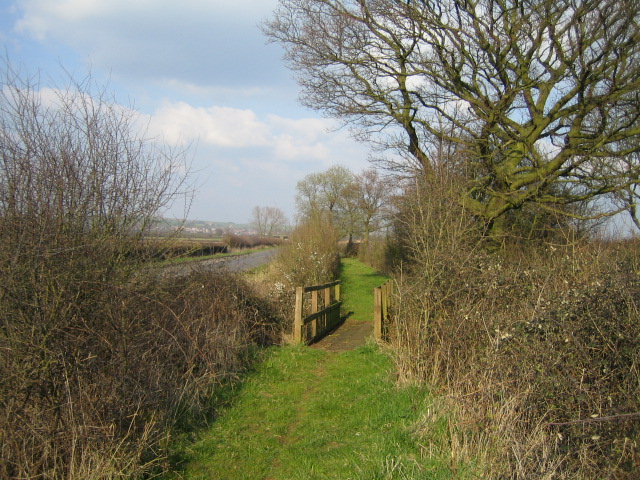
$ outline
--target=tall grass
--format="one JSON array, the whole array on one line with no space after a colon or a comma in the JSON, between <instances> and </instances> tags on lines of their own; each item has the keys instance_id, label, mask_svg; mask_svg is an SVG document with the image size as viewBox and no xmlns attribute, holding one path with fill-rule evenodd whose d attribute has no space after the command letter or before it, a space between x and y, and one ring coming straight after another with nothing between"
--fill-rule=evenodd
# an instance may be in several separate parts
<instances>
[{"instance_id":1,"label":"tall grass","mask_svg":"<svg viewBox=\"0 0 640 480\"><path fill-rule=\"evenodd\" d=\"M481 463L485 478L555 478L578 479L634 478L640 466L638 447L640 428L640 288L638 246L586 240L562 240L520 242L499 252L488 253L481 237L476 234L473 221L452 200L447 208L448 185L441 185L443 190L430 191L428 195L417 193L405 210L403 234L410 253L398 274L398 310L392 338L395 362L401 379L429 384L441 394L440 407L455 419L448 425L458 456ZM425 414L425 426L439 417Z\"/></svg>"}]
</instances>

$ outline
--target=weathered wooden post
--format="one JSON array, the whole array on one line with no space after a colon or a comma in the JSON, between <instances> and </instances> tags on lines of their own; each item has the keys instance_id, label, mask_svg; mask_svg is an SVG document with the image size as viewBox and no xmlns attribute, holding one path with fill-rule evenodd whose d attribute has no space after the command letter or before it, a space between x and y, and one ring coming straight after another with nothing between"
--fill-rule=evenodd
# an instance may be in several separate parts
<instances>
[{"instance_id":1,"label":"weathered wooden post","mask_svg":"<svg viewBox=\"0 0 640 480\"><path fill-rule=\"evenodd\" d=\"M303 342L303 322L302 318L303 312L303 299L304 291L303 287L296 287L295 311L294 324L294 342Z\"/></svg>"},{"instance_id":2,"label":"weathered wooden post","mask_svg":"<svg viewBox=\"0 0 640 480\"><path fill-rule=\"evenodd\" d=\"M313 314L317 313L319 311L318 298L318 291L315 290L311 292L312 296L312 301L311 312L309 313ZM312 338L315 338L317 334L317 327L318 319L316 319L311 322L313 324L311 325L312 331Z\"/></svg>"},{"instance_id":3,"label":"weathered wooden post","mask_svg":"<svg viewBox=\"0 0 640 480\"><path fill-rule=\"evenodd\" d=\"M383 300L382 287L374 287L374 335L377 340L382 340L382 320L383 322L382 314L383 316L382 304Z\"/></svg>"}]
</instances>

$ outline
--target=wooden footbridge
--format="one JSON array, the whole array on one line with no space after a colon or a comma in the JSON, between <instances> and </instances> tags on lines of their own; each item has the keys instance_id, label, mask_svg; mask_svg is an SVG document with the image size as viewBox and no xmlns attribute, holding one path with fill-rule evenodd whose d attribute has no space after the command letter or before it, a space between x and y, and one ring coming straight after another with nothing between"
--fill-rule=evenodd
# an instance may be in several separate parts
<instances>
[{"instance_id":1,"label":"wooden footbridge","mask_svg":"<svg viewBox=\"0 0 640 480\"><path fill-rule=\"evenodd\" d=\"M372 334L378 340L388 340L389 327L391 319L393 292L391 280L386 282L378 287L374 288L374 315L373 322L362 322L352 323L343 327L346 316L342 316L341 311L342 302L341 298L340 281L333 281L325 284L296 288L294 325L293 332L293 342L311 344L325 338L334 332L339 336L354 337L362 337L362 343ZM336 343L346 343L338 338Z\"/></svg>"}]
</instances>

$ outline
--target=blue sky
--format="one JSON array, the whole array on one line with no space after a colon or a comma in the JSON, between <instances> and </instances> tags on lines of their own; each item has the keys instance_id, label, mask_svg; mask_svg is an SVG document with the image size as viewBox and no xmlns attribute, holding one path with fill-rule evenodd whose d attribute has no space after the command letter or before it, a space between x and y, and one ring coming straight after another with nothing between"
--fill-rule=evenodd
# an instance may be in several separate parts
<instances>
[{"instance_id":1,"label":"blue sky","mask_svg":"<svg viewBox=\"0 0 640 480\"><path fill-rule=\"evenodd\" d=\"M278 0L3 0L0 4L0 41L11 63L21 65L30 72L40 71L43 78L61 78L61 66L81 79L89 70L99 83L106 84L122 104L135 106L142 114L151 116L151 132L161 135L170 145L192 144L193 170L197 172L197 189L188 218L243 223L250 221L252 208L259 205L280 207L291 219L294 213L295 184L307 174L321 171L340 163L356 173L367 167L367 149L350 138L346 130L335 131L336 123L302 107L297 101L299 90L289 70L284 67L280 46L267 43L257 24L272 14ZM177 217L182 216L181 208L177 207L169 213Z\"/></svg>"}]
</instances>

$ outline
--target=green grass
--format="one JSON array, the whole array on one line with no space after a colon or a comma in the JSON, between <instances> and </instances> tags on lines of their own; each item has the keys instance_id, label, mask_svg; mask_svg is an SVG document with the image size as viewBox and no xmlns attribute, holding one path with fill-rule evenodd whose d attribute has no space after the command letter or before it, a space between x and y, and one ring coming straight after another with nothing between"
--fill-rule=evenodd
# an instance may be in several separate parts
<instances>
[{"instance_id":1,"label":"green grass","mask_svg":"<svg viewBox=\"0 0 640 480\"><path fill-rule=\"evenodd\" d=\"M283 348L272 348L266 359L239 389L235 402L187 452L188 463L183 473L185 479L356 479L451 478L449 470L437 462L422 459L420 448L412 433L418 415L427 400L424 392L414 387L397 388L392 381L390 360L371 345L349 352L334 354L299 346L290 346Z\"/></svg>"},{"instance_id":2,"label":"green grass","mask_svg":"<svg viewBox=\"0 0 640 480\"><path fill-rule=\"evenodd\" d=\"M388 278L367 265L354 258L346 258L342 260L341 267L343 310L344 313L353 312L353 318L357 320L373 320L374 307L373 298L373 289L385 282Z\"/></svg>"},{"instance_id":3,"label":"green grass","mask_svg":"<svg viewBox=\"0 0 640 480\"><path fill-rule=\"evenodd\" d=\"M181 450L182 466L173 477L186 480L285 479L346 479L370 480L471 478L462 469L450 470L446 448L433 456L416 432L424 432L423 412L430 408L431 398L425 390L414 386L399 386L395 383L392 360L373 343L358 349L342 353L327 352L300 345L270 348L262 352L262 358L242 382L226 393L227 406L218 412L218 417L196 440ZM386 279L357 261L348 259L343 264L343 279L347 305L354 310L356 317L372 314L372 289ZM432 430L436 444L447 445L446 431Z\"/></svg>"}]
</instances>

